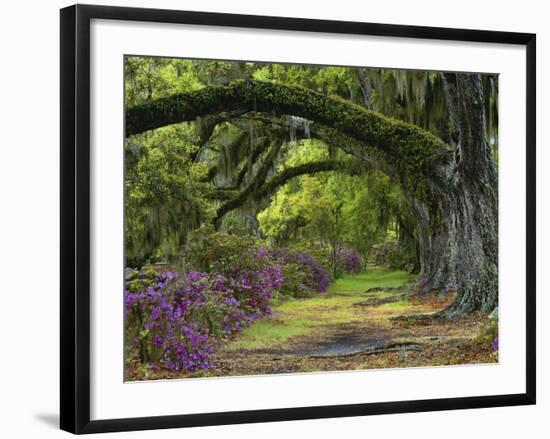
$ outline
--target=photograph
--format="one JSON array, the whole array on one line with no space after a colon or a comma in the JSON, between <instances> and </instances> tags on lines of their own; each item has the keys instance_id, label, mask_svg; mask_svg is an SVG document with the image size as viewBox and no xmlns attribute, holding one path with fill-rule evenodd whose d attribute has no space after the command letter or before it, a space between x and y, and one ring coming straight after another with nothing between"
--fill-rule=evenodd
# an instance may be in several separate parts
<instances>
[{"instance_id":1,"label":"photograph","mask_svg":"<svg viewBox=\"0 0 550 439\"><path fill-rule=\"evenodd\" d=\"M499 363L498 213L499 115L499 74L488 72L457 72L412 70L381 67L269 63L264 61L192 59L126 54L124 60L124 292L124 377L126 381L331 372Z\"/></svg>"}]
</instances>

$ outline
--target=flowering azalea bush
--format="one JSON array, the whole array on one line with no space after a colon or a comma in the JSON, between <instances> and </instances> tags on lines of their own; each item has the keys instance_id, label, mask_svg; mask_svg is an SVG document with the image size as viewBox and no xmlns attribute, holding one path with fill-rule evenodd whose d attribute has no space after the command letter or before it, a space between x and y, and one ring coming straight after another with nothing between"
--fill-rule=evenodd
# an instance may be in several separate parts
<instances>
[{"instance_id":1,"label":"flowering azalea bush","mask_svg":"<svg viewBox=\"0 0 550 439\"><path fill-rule=\"evenodd\" d=\"M287 296L302 297L315 293L325 292L331 280L328 271L319 263L317 259L307 253L288 249L277 249L270 252L272 257L282 265L285 274L284 283L282 287Z\"/></svg>"},{"instance_id":2,"label":"flowering azalea bush","mask_svg":"<svg viewBox=\"0 0 550 439\"><path fill-rule=\"evenodd\" d=\"M140 363L168 369L190 371L211 368L209 357L212 349L212 338L238 330L255 319L270 313L269 303L275 291L282 286L283 279L281 266L271 261L267 254L256 253L251 258L258 264L259 270L248 269L234 271L231 275L193 271L183 275L171 272L158 274L154 272L132 273L127 281L127 288L125 293L126 331L128 355L139 358Z\"/></svg>"},{"instance_id":3,"label":"flowering azalea bush","mask_svg":"<svg viewBox=\"0 0 550 439\"><path fill-rule=\"evenodd\" d=\"M349 274L353 273L357 273L361 271L361 259L357 252L351 249L341 246L337 247L337 255L338 263L340 267L344 272Z\"/></svg>"},{"instance_id":4,"label":"flowering azalea bush","mask_svg":"<svg viewBox=\"0 0 550 439\"><path fill-rule=\"evenodd\" d=\"M127 358L151 367L190 372L212 367L211 360L212 347L215 338L236 332L256 319L271 313L270 305L274 298L301 297L326 290L330 282L329 274L316 258L306 253L286 249L268 250L252 237L230 235L210 230L202 230L194 238L194 247L188 250L189 257L186 263L186 273L127 270L125 295L126 335Z\"/></svg>"},{"instance_id":5,"label":"flowering azalea bush","mask_svg":"<svg viewBox=\"0 0 550 439\"><path fill-rule=\"evenodd\" d=\"M178 281L176 273L165 273L157 275L153 273L138 274L138 279L131 279L127 284L128 288L125 292L125 314L127 348L129 356L137 355L142 364L150 364L152 368L162 367L168 369L192 371L211 367L208 357L211 352L211 346L208 340L209 332L207 328L203 327L192 318L193 309L199 302L197 295L183 289ZM136 289L140 286L145 286L144 290Z\"/></svg>"},{"instance_id":6,"label":"flowering azalea bush","mask_svg":"<svg viewBox=\"0 0 550 439\"><path fill-rule=\"evenodd\" d=\"M329 283L334 280L331 273L332 269L332 258L326 246L319 243L308 242L304 241L300 241L299 243L293 244L291 248L293 252L302 253L314 258L317 262L320 267L328 274L329 278Z\"/></svg>"},{"instance_id":7,"label":"flowering azalea bush","mask_svg":"<svg viewBox=\"0 0 550 439\"><path fill-rule=\"evenodd\" d=\"M329 274L321 264L312 256L306 253L299 252L301 253L296 253L292 259L296 264L300 265L306 274L306 285L314 291L317 292L326 292L331 280Z\"/></svg>"},{"instance_id":8,"label":"flowering azalea bush","mask_svg":"<svg viewBox=\"0 0 550 439\"><path fill-rule=\"evenodd\" d=\"M261 248L253 252L249 267L242 266L238 269L229 271L226 275L228 278L228 286L233 292L234 297L239 300L241 309L245 312L248 320L252 320L272 312L269 305L274 293L282 286L284 281L282 268L280 264L273 261L268 253L265 249Z\"/></svg>"}]
</instances>

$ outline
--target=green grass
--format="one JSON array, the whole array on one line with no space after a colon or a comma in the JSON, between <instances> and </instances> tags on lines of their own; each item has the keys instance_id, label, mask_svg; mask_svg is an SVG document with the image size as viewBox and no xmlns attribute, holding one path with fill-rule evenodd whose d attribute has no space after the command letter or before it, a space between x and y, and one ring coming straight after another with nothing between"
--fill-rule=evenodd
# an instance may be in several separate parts
<instances>
[{"instance_id":1,"label":"green grass","mask_svg":"<svg viewBox=\"0 0 550 439\"><path fill-rule=\"evenodd\" d=\"M237 339L226 346L227 350L246 349L264 349L281 347L288 343L292 338L312 334L321 334L333 325L341 325L356 322L364 318L352 304L366 300L364 292L370 288L377 287L393 287L405 284L408 280L407 273L402 271L394 271L383 268L370 268L366 271L359 274L346 276L336 281L330 288L328 293L305 299L293 299L272 308L278 317L258 320L249 327L244 329ZM384 298L395 293L382 291L369 293L368 297Z\"/></svg>"},{"instance_id":2,"label":"green grass","mask_svg":"<svg viewBox=\"0 0 550 439\"><path fill-rule=\"evenodd\" d=\"M263 319L255 322L249 327L244 329L237 340L233 342L227 347L231 350L240 349L259 349L276 347L289 338L310 333L310 327L303 321L286 322L282 324L274 324L271 319Z\"/></svg>"},{"instance_id":3,"label":"green grass","mask_svg":"<svg viewBox=\"0 0 550 439\"><path fill-rule=\"evenodd\" d=\"M337 280L329 289L329 293L340 292L362 292L375 287L393 287L400 286L406 283L408 279L408 274L404 271L393 271L385 268L377 267L373 267L362 273L355 275L346 276Z\"/></svg>"}]
</instances>

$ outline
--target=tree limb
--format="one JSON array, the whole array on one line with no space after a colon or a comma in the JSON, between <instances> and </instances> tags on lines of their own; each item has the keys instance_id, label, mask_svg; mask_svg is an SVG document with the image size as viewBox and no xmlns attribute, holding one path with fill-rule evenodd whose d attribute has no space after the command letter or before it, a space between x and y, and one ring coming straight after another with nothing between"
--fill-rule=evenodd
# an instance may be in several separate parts
<instances>
[{"instance_id":1,"label":"tree limb","mask_svg":"<svg viewBox=\"0 0 550 439\"><path fill-rule=\"evenodd\" d=\"M394 164L403 164L425 173L430 171L434 164L447 163L451 158L451 148L444 142L432 134L416 126L390 118L343 100L328 97L314 91L298 87L255 81L237 81L225 86L210 86L194 92L182 93L152 101L128 110L126 116L126 134L130 135L172 124L193 120L200 116L235 111L254 111L267 112L280 115L296 115L331 127L367 145L372 145L374 156L378 151L393 159Z\"/></svg>"},{"instance_id":2,"label":"tree limb","mask_svg":"<svg viewBox=\"0 0 550 439\"><path fill-rule=\"evenodd\" d=\"M269 170L273 165L274 160L277 156L282 145L282 141L274 141L255 176L252 182L236 197L222 205L217 211L214 220L215 226L218 226L220 221L226 213L242 205L251 194L264 183L267 177Z\"/></svg>"},{"instance_id":3,"label":"tree limb","mask_svg":"<svg viewBox=\"0 0 550 439\"><path fill-rule=\"evenodd\" d=\"M358 175L365 171L366 167L363 163L350 161L338 161L326 160L307 163L288 168L266 182L262 182L261 186L257 186L258 182L252 183L240 193L233 189L221 189L210 194L209 198L221 200L234 194L232 198L219 208L216 215L215 223L219 222L225 214L240 207L250 199L259 200L271 194L277 189L293 178L303 175L311 175L322 172L333 171L339 171L344 172L350 175Z\"/></svg>"}]
</instances>

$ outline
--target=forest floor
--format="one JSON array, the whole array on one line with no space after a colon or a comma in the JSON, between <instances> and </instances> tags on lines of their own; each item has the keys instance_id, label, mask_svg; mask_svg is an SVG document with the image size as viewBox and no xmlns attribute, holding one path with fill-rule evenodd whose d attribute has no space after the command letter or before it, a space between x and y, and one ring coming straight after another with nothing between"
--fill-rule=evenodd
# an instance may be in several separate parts
<instances>
[{"instance_id":1,"label":"forest floor","mask_svg":"<svg viewBox=\"0 0 550 439\"><path fill-rule=\"evenodd\" d=\"M429 315L444 308L454 299L453 294L432 293L420 295L408 294L404 286L409 280L406 273L382 268L370 268L365 272L337 280L327 293L304 299L294 299L274 307L272 316L258 320L231 339L221 342L215 349L213 359L214 369L184 375L158 371L148 378L177 378L190 377L250 375L304 372L449 365L498 362L498 358L487 343L478 338L479 329L485 317L477 314L453 320L441 318L420 319L409 316Z\"/></svg>"}]
</instances>

